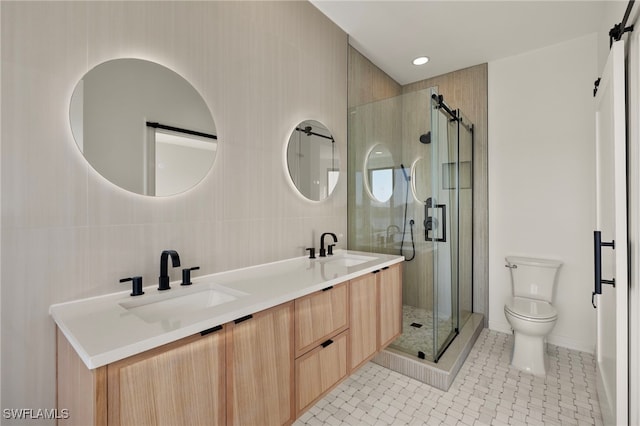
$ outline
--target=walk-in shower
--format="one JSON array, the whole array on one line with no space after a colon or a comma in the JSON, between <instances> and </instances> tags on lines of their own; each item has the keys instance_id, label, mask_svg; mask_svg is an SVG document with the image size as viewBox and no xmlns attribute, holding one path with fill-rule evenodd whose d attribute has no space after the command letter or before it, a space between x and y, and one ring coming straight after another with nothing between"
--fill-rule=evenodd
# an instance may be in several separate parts
<instances>
[{"instance_id":1,"label":"walk-in shower","mask_svg":"<svg viewBox=\"0 0 640 426\"><path fill-rule=\"evenodd\" d=\"M437 363L473 311L473 240L473 178L473 125L457 110L451 109L434 87L355 107L349 111L349 249L405 255L403 275L403 334L391 344L393 348L411 357Z\"/></svg>"}]
</instances>

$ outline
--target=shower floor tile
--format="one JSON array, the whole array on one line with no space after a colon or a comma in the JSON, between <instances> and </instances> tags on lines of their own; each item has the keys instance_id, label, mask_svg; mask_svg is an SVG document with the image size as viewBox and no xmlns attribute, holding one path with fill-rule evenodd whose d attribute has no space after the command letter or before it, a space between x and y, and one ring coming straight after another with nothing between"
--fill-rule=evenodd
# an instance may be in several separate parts
<instances>
[{"instance_id":1,"label":"shower floor tile","mask_svg":"<svg viewBox=\"0 0 640 426\"><path fill-rule=\"evenodd\" d=\"M510 367L510 358L513 341L512 335L484 329L449 390L443 391L370 362L343 382L296 421L293 425L469 425L603 425L596 393L595 362L593 355L549 345L549 370L546 377L540 378Z\"/></svg>"},{"instance_id":2,"label":"shower floor tile","mask_svg":"<svg viewBox=\"0 0 640 426\"><path fill-rule=\"evenodd\" d=\"M434 355L433 344L433 311L428 309L420 308L408 305L403 305L403 332L391 345L393 348L417 357L419 353L423 353L426 360L433 360ZM452 330L451 320L438 320L438 341L442 344Z\"/></svg>"}]
</instances>

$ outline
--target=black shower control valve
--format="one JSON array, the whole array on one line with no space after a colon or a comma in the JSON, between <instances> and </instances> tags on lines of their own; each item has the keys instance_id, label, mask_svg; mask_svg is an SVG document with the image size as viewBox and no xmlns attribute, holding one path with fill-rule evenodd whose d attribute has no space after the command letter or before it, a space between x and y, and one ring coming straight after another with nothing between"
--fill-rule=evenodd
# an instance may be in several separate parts
<instances>
[{"instance_id":1,"label":"black shower control valve","mask_svg":"<svg viewBox=\"0 0 640 426\"><path fill-rule=\"evenodd\" d=\"M310 259L314 259L316 258L315 253L315 248L311 247L313 248L306 248L306 251L309 251L309 257Z\"/></svg>"},{"instance_id":2,"label":"black shower control valve","mask_svg":"<svg viewBox=\"0 0 640 426\"><path fill-rule=\"evenodd\" d=\"M143 280L141 276L134 276L136 277L132 277L120 279L120 283L124 283L130 281L132 281L132 291L131 296L138 296L144 294L144 292L142 289Z\"/></svg>"},{"instance_id":3,"label":"black shower control valve","mask_svg":"<svg viewBox=\"0 0 640 426\"><path fill-rule=\"evenodd\" d=\"M182 281L181 285L190 285L192 284L191 279L191 271L195 270L199 270L201 268L198 266L194 267L188 268L182 270Z\"/></svg>"}]
</instances>

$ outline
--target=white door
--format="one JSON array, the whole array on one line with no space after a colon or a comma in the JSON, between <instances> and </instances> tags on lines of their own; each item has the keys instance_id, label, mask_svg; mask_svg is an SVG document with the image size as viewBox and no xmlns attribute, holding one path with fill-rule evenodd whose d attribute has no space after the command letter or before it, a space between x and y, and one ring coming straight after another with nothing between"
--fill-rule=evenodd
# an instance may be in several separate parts
<instances>
[{"instance_id":1,"label":"white door","mask_svg":"<svg viewBox=\"0 0 640 426\"><path fill-rule=\"evenodd\" d=\"M627 306L628 292L626 161L625 99L624 42L619 40L612 47L596 94L596 197L597 209L596 229L594 233L595 271L595 305L597 309L597 365L598 397L605 424L624 425L628 424L628 310ZM598 245L598 236L602 243ZM614 285L606 281L615 281Z\"/></svg>"}]
</instances>

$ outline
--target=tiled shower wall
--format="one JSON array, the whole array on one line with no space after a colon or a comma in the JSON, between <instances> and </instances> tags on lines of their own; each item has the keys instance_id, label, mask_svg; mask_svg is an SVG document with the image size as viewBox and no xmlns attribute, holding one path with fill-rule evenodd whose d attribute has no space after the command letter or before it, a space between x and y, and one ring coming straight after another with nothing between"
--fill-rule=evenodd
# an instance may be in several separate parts
<instances>
[{"instance_id":1,"label":"tiled shower wall","mask_svg":"<svg viewBox=\"0 0 640 426\"><path fill-rule=\"evenodd\" d=\"M185 266L199 265L203 274L304 255L304 248L317 244L321 232L332 231L340 236L339 247L346 247L347 209L346 159L347 105L347 35L308 2L1 2L2 27L2 153L1 340L2 408L53 408L55 404L55 355L54 324L47 312L52 303L123 290L117 279L142 274L146 286L156 283L161 249L177 249ZM181 195L162 198L145 197L123 191L102 178L88 165L73 142L68 119L69 100L76 83L89 69L106 60L130 56L157 62L180 74L200 92L213 114L220 142L213 169L197 187ZM339 147L342 174L334 194L326 202L312 203L301 198L291 187L284 164L285 145L293 128L304 119L320 120L331 130ZM179 279L175 269L171 279Z\"/></svg>"}]
</instances>

